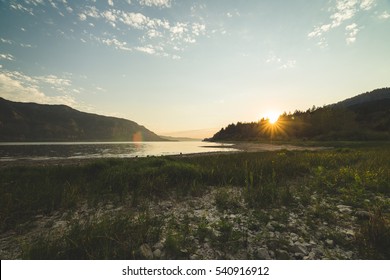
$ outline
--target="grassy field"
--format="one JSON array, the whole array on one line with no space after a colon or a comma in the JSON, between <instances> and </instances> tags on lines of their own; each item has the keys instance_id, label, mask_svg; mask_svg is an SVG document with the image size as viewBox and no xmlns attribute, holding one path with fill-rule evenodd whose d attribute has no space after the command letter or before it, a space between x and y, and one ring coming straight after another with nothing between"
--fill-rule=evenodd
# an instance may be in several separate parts
<instances>
[{"instance_id":1,"label":"grassy field","mask_svg":"<svg viewBox=\"0 0 390 280\"><path fill-rule=\"evenodd\" d=\"M343 143L341 148L319 151L287 151L209 155L190 157L155 157L131 159L104 159L77 165L6 167L0 169L0 229L2 233L17 232L14 239L19 241L21 259L132 259L149 258L189 258L196 248L191 247L191 240L196 238L197 242L208 242L215 251L221 252L220 258L248 248L248 231L252 235L266 227L269 213L279 213L273 230L284 233L289 231L286 213L298 211L304 212L302 221L310 232L315 232L319 225L329 225L329 230L324 238L354 252L353 258L374 259L390 259L390 143L355 145ZM89 209L98 208L109 201L114 207L126 205L126 211L119 214L104 214L95 219L64 218L67 222L66 230L59 233L50 232L32 240L20 237L33 229L32 221L38 217L59 213L70 216L86 204ZM203 196L211 191L214 195L213 202L221 215L220 219L212 222L205 217L181 216L179 221L162 213L158 214L148 209L149 205L169 201L182 201ZM352 238L344 238L337 230L340 209L347 209L353 230ZM287 248L289 240L284 237L266 244L274 251L283 246ZM161 242L162 256L150 255L150 245ZM243 220L239 223L229 218L231 213ZM261 258L253 252L250 258ZM251 223L251 219L265 221ZM338 258L333 255L327 258Z\"/></svg>"}]
</instances>

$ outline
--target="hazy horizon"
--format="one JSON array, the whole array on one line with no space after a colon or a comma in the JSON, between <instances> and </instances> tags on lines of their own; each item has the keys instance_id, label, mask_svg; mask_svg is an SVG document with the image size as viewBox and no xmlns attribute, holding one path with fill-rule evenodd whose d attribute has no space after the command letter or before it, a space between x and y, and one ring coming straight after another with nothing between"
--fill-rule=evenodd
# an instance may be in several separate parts
<instances>
[{"instance_id":1,"label":"hazy horizon","mask_svg":"<svg viewBox=\"0 0 390 280\"><path fill-rule=\"evenodd\" d=\"M374 89L388 86L388 75L390 36L390 2L385 0L241 1L110 0L106 1L35 0L13 1L0 0L0 96L10 100L51 104L65 104L82 111L124 118L134 121L160 135L203 138L231 123L242 121L256 121L273 111L280 113L333 103Z\"/></svg>"}]
</instances>

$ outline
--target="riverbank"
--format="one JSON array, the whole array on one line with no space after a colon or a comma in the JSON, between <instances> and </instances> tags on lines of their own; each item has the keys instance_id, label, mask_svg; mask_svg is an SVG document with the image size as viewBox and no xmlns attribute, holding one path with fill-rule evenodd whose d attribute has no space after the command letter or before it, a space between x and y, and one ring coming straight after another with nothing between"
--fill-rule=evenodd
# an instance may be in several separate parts
<instances>
[{"instance_id":1,"label":"riverbank","mask_svg":"<svg viewBox=\"0 0 390 280\"><path fill-rule=\"evenodd\" d=\"M281 143L274 144L253 142L235 142L226 144L222 143L219 145L214 143L210 145L206 142L199 147L204 148L206 151L195 153L181 153L166 155L164 156L173 157L191 157L215 155L219 155L228 153L247 152L262 152L286 150L287 151L305 151L303 150L312 151L330 149L332 148L313 145L311 146L304 146ZM43 157L20 159L0 160L0 168L20 166L29 166L33 167L44 166L77 165L78 166L83 165L101 160L120 159L120 157L104 157L106 156L92 158L87 156L85 158L79 157ZM127 160L142 158L142 156L134 156L124 158ZM218 151L207 151L207 149L213 150L216 149L221 149ZM144 157L156 157L152 155L143 156Z\"/></svg>"},{"instance_id":2,"label":"riverbank","mask_svg":"<svg viewBox=\"0 0 390 280\"><path fill-rule=\"evenodd\" d=\"M389 149L372 147L308 151L286 151L233 153L187 157L182 156L129 159L113 159L97 160L76 165L8 167L0 169L1 213L0 259L64 259L254 259L388 259L390 248L390 198Z\"/></svg>"}]
</instances>

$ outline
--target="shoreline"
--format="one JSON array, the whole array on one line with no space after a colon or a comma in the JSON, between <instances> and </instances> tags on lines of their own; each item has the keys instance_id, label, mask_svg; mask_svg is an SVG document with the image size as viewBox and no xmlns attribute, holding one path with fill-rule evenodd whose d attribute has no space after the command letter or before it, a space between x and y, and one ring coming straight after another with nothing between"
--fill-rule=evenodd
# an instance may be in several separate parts
<instances>
[{"instance_id":1,"label":"shoreline","mask_svg":"<svg viewBox=\"0 0 390 280\"><path fill-rule=\"evenodd\" d=\"M48 157L44 159L25 158L6 160L0 160L0 168L14 167L33 166L39 167L46 166L73 165L82 165L101 160L136 160L140 158L157 157L196 157L218 155L236 153L269 152L285 150L292 151L308 151L327 150L333 148L317 146L309 147L286 144L270 144L262 143L240 142L226 144L232 144L228 146L223 143L219 146L210 146L204 145L203 148L225 148L230 150L222 151L208 151L196 153L182 153L166 155L158 155L126 157L103 157L68 158L64 157L62 158Z\"/></svg>"}]
</instances>

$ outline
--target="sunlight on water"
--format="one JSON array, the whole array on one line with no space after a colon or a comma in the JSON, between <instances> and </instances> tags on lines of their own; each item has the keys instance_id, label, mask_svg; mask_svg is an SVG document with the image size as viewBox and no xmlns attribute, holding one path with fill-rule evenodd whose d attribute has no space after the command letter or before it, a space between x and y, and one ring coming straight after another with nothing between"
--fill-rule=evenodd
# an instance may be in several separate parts
<instances>
[{"instance_id":1,"label":"sunlight on water","mask_svg":"<svg viewBox=\"0 0 390 280\"><path fill-rule=\"evenodd\" d=\"M232 148L230 144L212 143L208 143L197 141L191 141L189 142L50 142L12 143L0 143L0 161L29 160L73 159L98 158L123 158L140 157L199 153L237 151Z\"/></svg>"}]
</instances>

